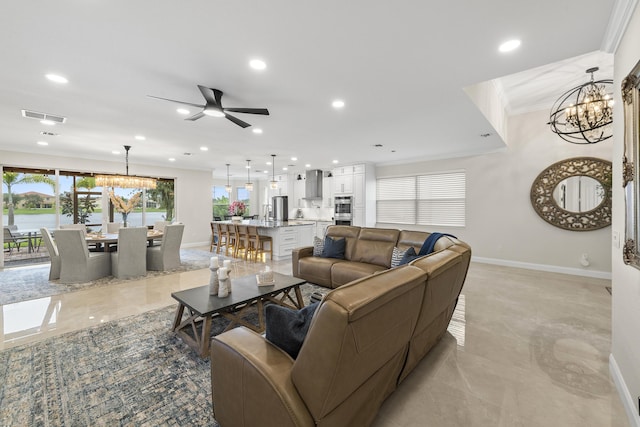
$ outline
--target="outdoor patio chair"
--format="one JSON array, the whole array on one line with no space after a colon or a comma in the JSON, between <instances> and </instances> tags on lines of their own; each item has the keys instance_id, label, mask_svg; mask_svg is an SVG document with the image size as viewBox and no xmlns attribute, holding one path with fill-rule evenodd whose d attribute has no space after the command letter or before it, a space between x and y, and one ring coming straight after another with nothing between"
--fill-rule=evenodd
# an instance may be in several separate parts
<instances>
[{"instance_id":1,"label":"outdoor patio chair","mask_svg":"<svg viewBox=\"0 0 640 427\"><path fill-rule=\"evenodd\" d=\"M20 236L11 231L8 225L3 228L4 237L4 241L8 246L9 255L14 248L19 252L22 243L25 243L29 244L29 238Z\"/></svg>"}]
</instances>

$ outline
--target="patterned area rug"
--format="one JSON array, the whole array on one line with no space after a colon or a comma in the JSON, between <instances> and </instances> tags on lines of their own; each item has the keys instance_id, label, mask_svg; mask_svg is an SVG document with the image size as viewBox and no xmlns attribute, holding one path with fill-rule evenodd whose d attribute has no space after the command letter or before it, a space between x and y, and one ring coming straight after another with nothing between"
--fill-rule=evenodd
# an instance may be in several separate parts
<instances>
[{"instance_id":1,"label":"patterned area rug","mask_svg":"<svg viewBox=\"0 0 640 427\"><path fill-rule=\"evenodd\" d=\"M0 351L0 426L80 426L99 425L144 426L176 425L185 426L218 426L213 415L211 399L210 362L202 359L179 338L175 337L170 330L177 305L168 307L27 345ZM222 332L228 321L223 318L215 318L213 326L213 335ZM306 284L301 286L306 305L310 294L319 288ZM247 320L257 322L255 311L247 315Z\"/></svg>"},{"instance_id":2,"label":"patterned area rug","mask_svg":"<svg viewBox=\"0 0 640 427\"><path fill-rule=\"evenodd\" d=\"M60 284L57 280L49 281L49 265L35 267L12 269L6 269L0 272L0 305L8 304L81 290L86 288L111 285L137 279L120 279L110 276L89 282L76 284ZM165 271L148 271L146 277L153 277L186 271L207 268L212 254L211 252L193 249L181 249L181 266L176 269Z\"/></svg>"}]
</instances>

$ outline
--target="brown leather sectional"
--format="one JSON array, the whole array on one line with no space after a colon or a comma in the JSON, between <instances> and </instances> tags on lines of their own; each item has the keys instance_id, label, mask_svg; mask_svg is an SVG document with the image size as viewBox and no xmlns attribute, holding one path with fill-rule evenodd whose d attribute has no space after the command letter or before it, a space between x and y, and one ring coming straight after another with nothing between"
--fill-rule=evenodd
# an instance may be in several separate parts
<instances>
[{"instance_id":1,"label":"brown leather sectional","mask_svg":"<svg viewBox=\"0 0 640 427\"><path fill-rule=\"evenodd\" d=\"M307 248L297 251L298 277L318 277L333 288L323 299L314 317L299 355L295 360L263 337L245 328L237 328L214 337L211 349L212 386L215 417L222 426L366 426L371 424L383 402L445 333L467 273L471 255L470 246L456 239L445 237L439 239L434 253L397 268L389 269L392 246L420 248L428 233L410 231L336 226L329 229L329 235L347 237L346 260L329 260L317 257L319 264L304 261ZM357 275L361 276L340 287L339 283Z\"/></svg>"}]
</instances>

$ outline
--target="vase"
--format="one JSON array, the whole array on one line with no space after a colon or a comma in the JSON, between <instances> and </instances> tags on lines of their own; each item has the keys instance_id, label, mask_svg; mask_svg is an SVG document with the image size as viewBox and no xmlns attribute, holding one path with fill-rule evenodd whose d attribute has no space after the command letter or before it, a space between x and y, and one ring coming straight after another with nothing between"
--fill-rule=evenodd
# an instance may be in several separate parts
<instances>
[{"instance_id":1,"label":"vase","mask_svg":"<svg viewBox=\"0 0 640 427\"><path fill-rule=\"evenodd\" d=\"M241 216L232 216L231 218L233 222L241 222L243 219L243 217Z\"/></svg>"},{"instance_id":2,"label":"vase","mask_svg":"<svg viewBox=\"0 0 640 427\"><path fill-rule=\"evenodd\" d=\"M123 223L123 227L125 227L126 228L128 224L127 221L128 213L122 212Z\"/></svg>"}]
</instances>

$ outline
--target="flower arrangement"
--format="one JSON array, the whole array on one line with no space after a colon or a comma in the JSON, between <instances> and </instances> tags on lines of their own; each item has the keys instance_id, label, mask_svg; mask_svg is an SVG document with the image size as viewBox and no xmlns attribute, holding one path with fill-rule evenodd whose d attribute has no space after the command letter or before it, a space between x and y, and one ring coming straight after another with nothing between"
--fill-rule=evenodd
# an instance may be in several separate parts
<instances>
[{"instance_id":1,"label":"flower arrangement","mask_svg":"<svg viewBox=\"0 0 640 427\"><path fill-rule=\"evenodd\" d=\"M116 211L122 214L123 221L125 226L127 225L127 217L130 212L137 206L140 201L143 192L139 192L133 195L129 200L125 202L122 197L118 196L111 190L109 192L109 197Z\"/></svg>"},{"instance_id":2,"label":"flower arrangement","mask_svg":"<svg viewBox=\"0 0 640 427\"><path fill-rule=\"evenodd\" d=\"M232 202L229 207L229 214L233 216L242 216L245 214L246 210L246 205L241 201L237 201L237 200L233 202Z\"/></svg>"}]
</instances>

